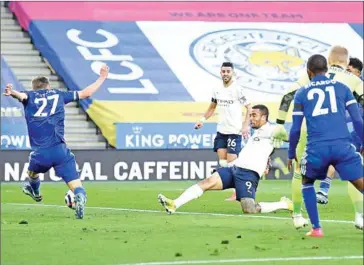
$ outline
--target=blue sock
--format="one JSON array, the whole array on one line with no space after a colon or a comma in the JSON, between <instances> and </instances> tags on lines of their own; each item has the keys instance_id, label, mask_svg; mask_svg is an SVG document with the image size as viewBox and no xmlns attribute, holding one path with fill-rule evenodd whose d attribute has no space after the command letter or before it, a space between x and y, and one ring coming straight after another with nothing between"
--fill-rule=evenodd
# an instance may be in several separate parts
<instances>
[{"instance_id":1,"label":"blue sock","mask_svg":"<svg viewBox=\"0 0 364 265\"><path fill-rule=\"evenodd\" d=\"M302 192L305 205L313 228L320 228L319 217L317 205L315 189L313 184L303 184L302 188Z\"/></svg>"},{"instance_id":2,"label":"blue sock","mask_svg":"<svg viewBox=\"0 0 364 265\"><path fill-rule=\"evenodd\" d=\"M329 191L331 184L331 179L330 177L326 177L325 179L320 182L320 191L327 195Z\"/></svg>"},{"instance_id":3,"label":"blue sock","mask_svg":"<svg viewBox=\"0 0 364 265\"><path fill-rule=\"evenodd\" d=\"M74 189L74 193L76 197L77 194L83 194L85 198L86 196L86 192L84 188L82 187L78 187Z\"/></svg>"},{"instance_id":4,"label":"blue sock","mask_svg":"<svg viewBox=\"0 0 364 265\"><path fill-rule=\"evenodd\" d=\"M40 184L41 183L39 178L38 176L35 178L29 177L29 183L32 188L34 192L34 193L38 195L39 194Z\"/></svg>"}]
</instances>

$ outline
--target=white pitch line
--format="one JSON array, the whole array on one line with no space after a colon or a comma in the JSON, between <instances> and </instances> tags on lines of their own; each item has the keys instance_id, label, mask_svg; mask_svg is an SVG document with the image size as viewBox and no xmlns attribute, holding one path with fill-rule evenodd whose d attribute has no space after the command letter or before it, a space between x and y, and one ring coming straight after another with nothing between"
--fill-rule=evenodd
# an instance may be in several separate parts
<instances>
[{"instance_id":1,"label":"white pitch line","mask_svg":"<svg viewBox=\"0 0 364 265\"><path fill-rule=\"evenodd\" d=\"M281 262L290 261L302 261L325 260L338 260L359 259L363 259L363 256L340 256L342 257L336 256L323 256L319 257L298 257L276 258L257 258L235 259L212 260L195 260L177 261L155 262L130 263L124 264L117 264L120 265L174 265L197 264L202 264L223 263L237 263L268 262L272 262L277 261Z\"/></svg>"},{"instance_id":2,"label":"white pitch line","mask_svg":"<svg viewBox=\"0 0 364 265\"><path fill-rule=\"evenodd\" d=\"M288 220L292 220L292 217L279 217L260 215L253 215L233 214L213 213L205 212L207 213L201 212L176 212L173 214L186 215L206 215L211 216L232 217L255 218L261 219L265 219ZM165 213L165 211L153 210L140 209L124 208L102 207L91 206L87 206L86 209L108 210L117 211L137 212L144 213ZM68 208L65 206L58 205L40 204L31 204L11 203L0 203L6 205L22 206L41 207L47 207ZM353 221L341 220L320 220L321 222L334 223L338 223L353 224Z\"/></svg>"}]
</instances>

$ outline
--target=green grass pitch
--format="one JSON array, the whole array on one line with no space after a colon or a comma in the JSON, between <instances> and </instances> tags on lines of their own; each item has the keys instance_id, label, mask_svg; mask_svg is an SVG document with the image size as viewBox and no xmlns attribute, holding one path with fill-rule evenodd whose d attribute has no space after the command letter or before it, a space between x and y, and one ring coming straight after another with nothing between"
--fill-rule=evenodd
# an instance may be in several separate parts
<instances>
[{"instance_id":1,"label":"green grass pitch","mask_svg":"<svg viewBox=\"0 0 364 265\"><path fill-rule=\"evenodd\" d=\"M202 197L180 208L179 214L167 215L157 201L158 192L173 198L195 182L140 182L124 183L118 182L84 183L89 197L84 220L75 220L73 211L64 206L64 195L68 188L62 183L42 183L43 202L37 206L30 198L22 194L19 184L1 183L1 265L61 265L65 264L82 265L155 264L211 264L301 264L305 265L314 264L326 265L336 264L355 265L363 264L363 233L352 225L354 213L347 191L347 183L333 180L329 205L319 207L325 236L324 238L307 238L303 235L309 229L295 230L288 212L282 212L251 217L242 215L238 202L227 202L223 200L230 195L231 191L205 193ZM265 180L260 183L257 201L278 201L282 195L290 197L290 180ZM315 258L326 257L321 260L312 260ZM18 224L24 220L28 224Z\"/></svg>"}]
</instances>

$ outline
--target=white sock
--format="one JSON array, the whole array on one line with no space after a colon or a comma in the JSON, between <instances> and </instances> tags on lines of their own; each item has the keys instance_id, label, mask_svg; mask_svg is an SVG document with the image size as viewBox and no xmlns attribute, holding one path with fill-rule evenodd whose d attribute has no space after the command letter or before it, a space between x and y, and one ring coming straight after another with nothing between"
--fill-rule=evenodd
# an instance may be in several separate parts
<instances>
[{"instance_id":1,"label":"white sock","mask_svg":"<svg viewBox=\"0 0 364 265\"><path fill-rule=\"evenodd\" d=\"M287 210L288 208L287 203L285 202L260 202L259 204L261 208L261 213L269 213L277 210L281 210L283 209Z\"/></svg>"},{"instance_id":2,"label":"white sock","mask_svg":"<svg viewBox=\"0 0 364 265\"><path fill-rule=\"evenodd\" d=\"M235 160L232 161L228 163L228 167L233 167L235 163Z\"/></svg>"},{"instance_id":3,"label":"white sock","mask_svg":"<svg viewBox=\"0 0 364 265\"><path fill-rule=\"evenodd\" d=\"M198 198L203 194L203 190L201 188L198 184L195 184L187 189L175 200L174 200L176 208L178 208L183 205L190 201Z\"/></svg>"}]
</instances>

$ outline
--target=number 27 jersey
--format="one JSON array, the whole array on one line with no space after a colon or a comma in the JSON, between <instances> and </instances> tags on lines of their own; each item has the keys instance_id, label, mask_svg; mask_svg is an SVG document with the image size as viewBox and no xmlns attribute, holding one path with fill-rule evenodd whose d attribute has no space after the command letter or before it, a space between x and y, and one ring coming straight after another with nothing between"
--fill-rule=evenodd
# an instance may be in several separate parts
<instances>
[{"instance_id":1,"label":"number 27 jersey","mask_svg":"<svg viewBox=\"0 0 364 265\"><path fill-rule=\"evenodd\" d=\"M308 145L317 142L327 141L339 139L345 139L350 140L350 134L346 125L346 108L351 104L355 104L356 101L351 91L346 85L321 75L315 77L311 80L310 84L298 90L295 97L293 115L302 115L306 118L307 132L308 134L307 139Z\"/></svg>"},{"instance_id":2,"label":"number 27 jersey","mask_svg":"<svg viewBox=\"0 0 364 265\"><path fill-rule=\"evenodd\" d=\"M40 90L26 91L22 91L28 95L28 99L22 102L24 107L25 117L27 124L30 142L32 149L47 148L65 142L64 137L64 127L65 111L64 107L67 103L78 100L78 93L75 91L70 92L53 89L38 89Z\"/></svg>"}]
</instances>

